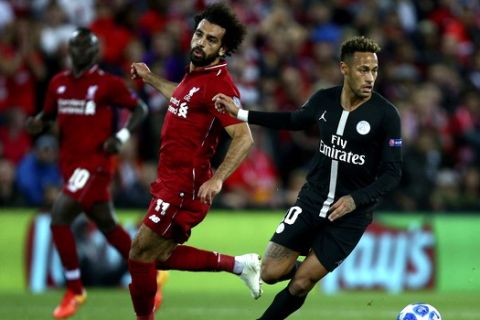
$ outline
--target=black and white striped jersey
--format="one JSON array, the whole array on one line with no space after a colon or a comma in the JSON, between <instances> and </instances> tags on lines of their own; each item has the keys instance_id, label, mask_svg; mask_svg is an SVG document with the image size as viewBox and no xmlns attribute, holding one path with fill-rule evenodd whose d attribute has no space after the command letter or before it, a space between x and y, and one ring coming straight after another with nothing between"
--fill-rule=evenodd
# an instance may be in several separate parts
<instances>
[{"instance_id":1,"label":"black and white striped jersey","mask_svg":"<svg viewBox=\"0 0 480 320\"><path fill-rule=\"evenodd\" d=\"M396 108L388 101L380 95L374 92L369 100L351 112L344 110L340 103L342 86L317 91L300 109L293 112L265 112L249 111L248 122L278 129L299 130L307 128L316 123L320 132L319 147L307 177L308 189L315 191L305 196L315 199L321 216L326 216L330 207L339 197L350 194L353 198L357 206L357 210L365 211L373 208L381 199L384 194L392 190L398 183L401 177L402 145L400 117Z\"/></svg>"}]
</instances>

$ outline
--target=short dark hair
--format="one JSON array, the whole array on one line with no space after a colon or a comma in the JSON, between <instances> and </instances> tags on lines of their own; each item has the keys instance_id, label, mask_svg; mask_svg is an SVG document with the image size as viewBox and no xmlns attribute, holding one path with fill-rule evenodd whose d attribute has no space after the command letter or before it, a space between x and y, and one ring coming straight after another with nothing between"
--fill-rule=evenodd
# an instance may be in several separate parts
<instances>
[{"instance_id":1,"label":"short dark hair","mask_svg":"<svg viewBox=\"0 0 480 320\"><path fill-rule=\"evenodd\" d=\"M377 53L381 51L381 47L373 40L369 38L362 36L357 36L343 42L341 46L341 52L340 57L341 61L344 61L352 56L356 52L366 52Z\"/></svg>"},{"instance_id":2,"label":"short dark hair","mask_svg":"<svg viewBox=\"0 0 480 320\"><path fill-rule=\"evenodd\" d=\"M82 45L84 48L84 50L88 50L97 51L99 50L99 41L97 36L88 28L82 27L78 27L72 34L69 40L69 44L70 46L75 45Z\"/></svg>"},{"instance_id":3,"label":"short dark hair","mask_svg":"<svg viewBox=\"0 0 480 320\"><path fill-rule=\"evenodd\" d=\"M216 3L206 7L205 10L194 18L195 24L195 29L197 28L199 23L204 19L208 20L211 23L218 25L226 30L222 40L222 44L225 48L225 55L230 55L237 50L244 38L246 33L246 29L244 25L241 24L233 12L223 3Z\"/></svg>"}]
</instances>

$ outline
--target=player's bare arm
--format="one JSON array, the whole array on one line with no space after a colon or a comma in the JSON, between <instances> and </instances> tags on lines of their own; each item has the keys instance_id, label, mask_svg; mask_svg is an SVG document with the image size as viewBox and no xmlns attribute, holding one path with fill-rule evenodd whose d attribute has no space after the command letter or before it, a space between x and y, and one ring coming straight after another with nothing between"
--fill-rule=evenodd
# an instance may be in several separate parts
<instances>
[{"instance_id":1,"label":"player's bare arm","mask_svg":"<svg viewBox=\"0 0 480 320\"><path fill-rule=\"evenodd\" d=\"M330 215L329 213L328 218L330 221L334 221L339 218L355 210L356 206L355 202L352 197L353 196L347 195L340 198L331 206L330 211Z\"/></svg>"},{"instance_id":2,"label":"player's bare arm","mask_svg":"<svg viewBox=\"0 0 480 320\"><path fill-rule=\"evenodd\" d=\"M212 100L215 104L215 108L220 112L222 113L226 113L235 118L236 118L238 113L239 109L235 104L232 98L224 94L220 93L216 95L215 95Z\"/></svg>"},{"instance_id":3,"label":"player's bare arm","mask_svg":"<svg viewBox=\"0 0 480 320\"><path fill-rule=\"evenodd\" d=\"M178 84L164 79L153 73L148 67L145 63L139 62L135 62L137 63L132 63L130 71L131 77L133 79L142 79L146 83L153 87L161 93L167 98L170 99L174 91Z\"/></svg>"},{"instance_id":4,"label":"player's bare arm","mask_svg":"<svg viewBox=\"0 0 480 320\"><path fill-rule=\"evenodd\" d=\"M119 152L122 146L129 138L131 133L146 117L148 113L148 108L145 103L139 99L137 107L133 111L126 124L125 127L120 130L114 135L108 138L104 143L103 147L106 152L111 154L115 154Z\"/></svg>"},{"instance_id":5,"label":"player's bare arm","mask_svg":"<svg viewBox=\"0 0 480 320\"><path fill-rule=\"evenodd\" d=\"M212 178L208 180L200 186L198 194L199 197L202 202L211 204L214 198L221 190L223 183L238 166L247 155L253 145L253 140L249 126L245 123L240 123L229 126L225 128L232 140L223 161L218 168Z\"/></svg>"}]
</instances>

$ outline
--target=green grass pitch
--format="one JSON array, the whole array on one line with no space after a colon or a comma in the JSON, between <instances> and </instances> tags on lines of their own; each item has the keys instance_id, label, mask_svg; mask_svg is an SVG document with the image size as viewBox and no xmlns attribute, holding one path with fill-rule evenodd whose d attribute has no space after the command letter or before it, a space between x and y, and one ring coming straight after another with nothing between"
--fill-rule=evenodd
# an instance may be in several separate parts
<instances>
[{"instance_id":1,"label":"green grass pitch","mask_svg":"<svg viewBox=\"0 0 480 320\"><path fill-rule=\"evenodd\" d=\"M191 320L235 320L256 319L267 306L275 294L277 287L267 287L264 296L256 301L252 300L238 281L229 281L227 276L215 276L198 275L193 277L174 272L165 289L164 303L157 314L156 319ZM443 294L419 293L392 295L376 292L347 293L329 296L313 292L309 296L304 306L288 319L307 320L395 320L396 313L405 305L413 301L423 300L435 305L442 314L444 320L479 320L480 316L479 296L460 294ZM130 320L135 319L127 289L90 289L87 302L72 319L77 320L103 319ZM62 291L50 291L42 295L20 294L0 294L0 319L9 320L32 320L51 319L50 314L62 295ZM215 282L216 287L209 282ZM185 280L191 280L187 284Z\"/></svg>"},{"instance_id":2,"label":"green grass pitch","mask_svg":"<svg viewBox=\"0 0 480 320\"><path fill-rule=\"evenodd\" d=\"M251 298L248 291L240 279L227 273L198 273L173 271L164 289L164 302L157 315L157 319L233 320L256 319L271 302L275 294L285 286L286 282L272 286L264 285L264 294L257 302ZM343 293L334 295L324 295L317 286L310 294L304 306L288 319L307 320L311 319L348 320L394 320L398 311L408 303L420 301L429 303L437 307L445 320L480 320L480 293L468 292L439 293L431 292L413 292L394 295L378 291L364 291ZM262 254L268 240L283 214L255 213L242 214L231 212L212 212L202 224L195 228L189 244L199 247L235 255L250 252L258 252ZM60 290L50 290L43 294L33 295L25 291L10 289L16 286L7 281L20 281L22 270L14 270L5 275L6 263L10 263L6 256L21 258L23 254L10 245L8 251L2 250L3 259L0 268L0 319L11 320L22 320L51 319L51 312L64 292ZM96 319L135 319L127 289L99 289L87 288L89 296L87 302L73 319L79 320ZM9 219L0 216L1 227L0 240L5 244L19 232L19 228L9 224ZM139 219L144 212L131 212L121 216L122 220ZM22 265L17 260L17 269Z\"/></svg>"}]
</instances>

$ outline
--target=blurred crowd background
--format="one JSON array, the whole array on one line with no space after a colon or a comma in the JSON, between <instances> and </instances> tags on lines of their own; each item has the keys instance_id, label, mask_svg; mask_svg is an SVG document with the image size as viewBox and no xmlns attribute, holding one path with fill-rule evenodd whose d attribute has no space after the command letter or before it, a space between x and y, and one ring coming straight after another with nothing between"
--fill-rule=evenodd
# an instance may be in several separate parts
<instances>
[{"instance_id":1,"label":"blurred crowd background","mask_svg":"<svg viewBox=\"0 0 480 320\"><path fill-rule=\"evenodd\" d=\"M404 174L399 188L383 202L381 209L391 211L425 211L429 212L466 211L480 214L480 2L475 0L232 0L228 2L248 29L248 35L240 50L227 61L240 90L244 107L257 110L288 111L297 109L318 89L341 84L342 76L339 70L339 48L343 40L355 35L366 35L376 40L384 48L379 56L380 70L375 89L398 106L402 119L404 147ZM49 207L61 186L62 180L57 167L58 147L54 129L33 137L24 132L25 119L41 110L46 86L53 75L69 65L65 44L76 26L90 27L101 39L101 68L123 77L149 106L150 115L118 156L116 178L112 190L116 207L146 208L149 201L149 183L156 177L156 161L160 140L159 135L168 101L152 88L128 79L130 62L143 61L154 71L169 80L179 82L187 64L194 17L210 0L0 0L0 206ZM305 177L309 162L318 147L318 136L315 128L302 132L274 131L252 125L255 146L248 158L225 184L214 205L223 208L283 208L293 203ZM227 143L226 138L214 162L218 164Z\"/></svg>"}]
</instances>

